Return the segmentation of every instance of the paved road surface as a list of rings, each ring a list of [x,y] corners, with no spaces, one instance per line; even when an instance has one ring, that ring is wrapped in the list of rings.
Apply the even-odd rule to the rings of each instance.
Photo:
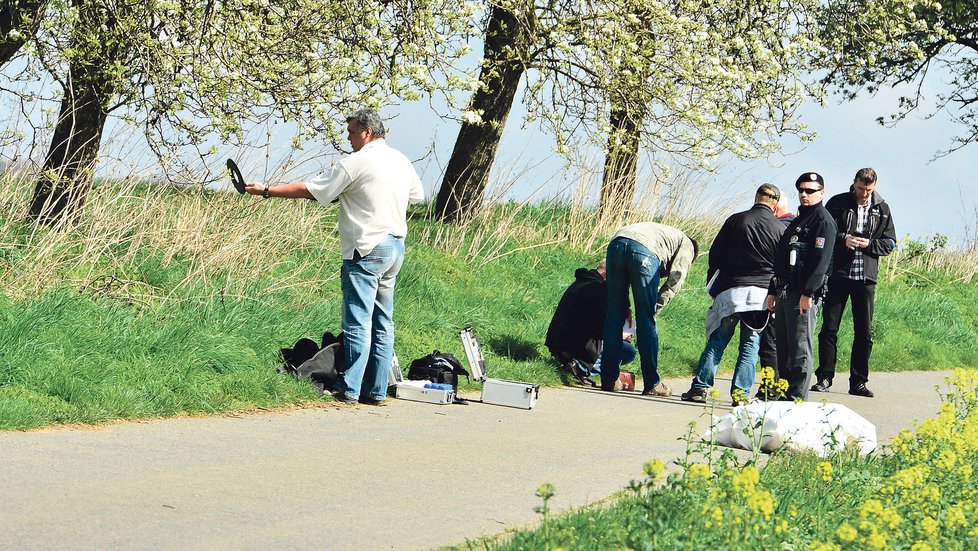
[[[640,477],[643,464],[653,458],[672,459],[684,453],[685,443],[679,440],[692,419],[705,429],[704,407],[682,402],[676,397],[661,399],[572,388],[544,389],[533,411],[478,404],[441,406],[396,400],[387,407],[343,406],[275,413],[121,423],[95,427],[0,433],[0,549],[403,549],[414,550],[454,544],[534,523],[535,491],[542,482],[554,483],[558,492],[551,505],[560,510],[603,499]],[[939,399],[934,389],[946,373],[873,374],[874,399],[851,397],[842,389],[825,395],[830,401],[845,404],[875,423],[882,443],[913,422],[937,415]],[[669,381],[677,395],[688,387],[688,380]],[[725,390],[729,380],[717,381]]]

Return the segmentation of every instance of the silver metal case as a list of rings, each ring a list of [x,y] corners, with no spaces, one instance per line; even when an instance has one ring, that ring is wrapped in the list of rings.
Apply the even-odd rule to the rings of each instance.
[[[404,381],[396,384],[395,397],[401,399],[438,404],[452,404],[455,398],[455,392],[452,390],[446,390],[427,388],[423,387],[430,381]]]
[[[539,393],[539,385],[527,383],[489,378],[486,375],[486,368],[479,342],[471,327],[467,327],[460,332],[460,336],[472,377],[482,382],[482,392],[481,401],[484,403],[526,409],[531,409],[535,406]]]

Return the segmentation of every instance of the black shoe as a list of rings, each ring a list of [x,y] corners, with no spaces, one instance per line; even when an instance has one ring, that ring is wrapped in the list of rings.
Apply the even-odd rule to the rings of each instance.
[[[856,386],[850,388],[848,392],[851,395],[866,397],[870,398],[874,397],[873,392],[867,388],[865,383],[861,383]]]
[[[810,391],[819,392],[827,392],[830,387],[831,387],[832,383],[831,379],[819,378],[816,384],[811,387]]]
[[[336,401],[347,404],[355,404],[359,401],[357,399],[348,397],[342,392],[337,391],[333,391],[332,394],[333,399]]]
[[[387,404],[386,400],[380,399],[380,400],[367,396],[362,396],[358,399],[360,404],[382,407],[380,406],[386,406]]]
[[[704,389],[696,390],[690,389],[690,390],[680,395],[680,399],[683,401],[695,402],[700,403],[705,403],[707,400],[707,391]]]

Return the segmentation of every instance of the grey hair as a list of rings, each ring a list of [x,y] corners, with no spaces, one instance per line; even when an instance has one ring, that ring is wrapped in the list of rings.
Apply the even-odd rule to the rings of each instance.
[[[602,270],[606,270],[606,261],[607,260],[603,259],[599,261],[595,267],[595,270],[601,271]]]
[[[370,109],[361,109],[356,111],[347,117],[345,122],[349,123],[353,122],[362,130],[370,130],[375,138],[384,138],[386,133],[385,127],[379,114],[376,110]]]

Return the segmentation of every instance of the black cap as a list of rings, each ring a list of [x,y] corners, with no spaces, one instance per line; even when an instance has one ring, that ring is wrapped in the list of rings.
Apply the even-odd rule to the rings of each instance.
[[[798,177],[795,183],[796,190],[802,183],[818,183],[824,189],[824,181],[823,177],[819,174],[815,172],[807,172]]]
[[[779,201],[781,196],[780,189],[773,185],[769,183],[765,183],[760,186],[756,191],[756,195],[769,197],[775,201]]]

